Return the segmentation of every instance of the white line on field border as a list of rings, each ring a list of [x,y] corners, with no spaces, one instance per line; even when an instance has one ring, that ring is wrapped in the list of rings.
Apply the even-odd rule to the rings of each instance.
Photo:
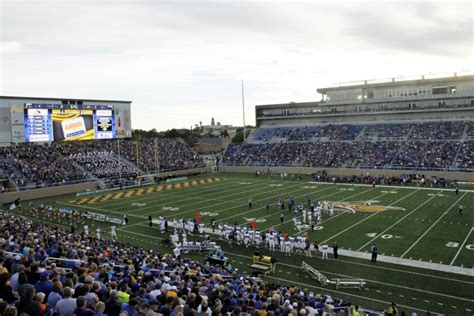
[[[464,192],[464,193],[456,202],[452,204],[452,206],[447,209],[430,227],[410,246],[400,257],[401,258],[402,258],[429,232],[446,214],[448,214],[449,211],[462,200],[467,193],[468,192]]]
[[[457,189],[443,188],[421,187],[416,187],[407,185],[407,186],[385,185],[376,185],[376,187],[390,188],[411,189],[427,190],[442,191],[446,191],[455,192],[456,190]],[[369,186],[368,184],[352,183],[336,183],[335,185],[357,186]],[[330,183],[328,182],[314,181],[310,181],[306,183],[313,184],[317,184]],[[463,192],[474,193],[474,190],[460,189],[459,188],[459,192]],[[335,183],[331,183],[329,184],[333,184]]]
[[[399,220],[379,234],[375,237],[370,240],[365,244],[358,249],[356,250],[359,251],[360,251],[379,237],[384,234],[389,230],[405,219],[407,217],[413,213],[421,207],[433,199],[439,194],[444,191],[440,191],[430,198],[424,202],[414,209],[409,213],[404,216]]]
[[[472,227],[462,244],[454,257],[450,264],[450,265],[454,265],[453,264],[458,256],[461,250],[463,249],[464,245],[468,239],[470,235],[472,232],[473,230],[474,232],[474,227]]]
[[[347,264],[373,268],[374,269],[378,269],[397,272],[402,273],[415,275],[425,277],[443,280],[452,282],[461,283],[472,285],[474,284],[473,282],[466,281],[461,279],[445,277],[436,275],[423,273],[414,271],[397,269],[393,268],[370,264],[363,263],[355,261],[350,261],[342,259],[337,259],[338,262],[348,263]],[[124,231],[124,232],[141,236],[153,239],[163,240],[164,238],[144,234],[128,230]],[[425,270],[430,268],[420,268],[415,265],[408,265],[412,268],[416,268]],[[293,253],[298,256],[302,256],[304,254]],[[444,271],[450,273],[460,275],[456,272],[452,272]],[[332,260],[336,261],[336,259],[329,258],[328,260]],[[435,271],[439,271],[443,272],[442,270],[434,269]],[[277,249],[276,252],[282,252]],[[393,263],[387,262],[390,264],[397,264]],[[400,259],[403,260],[409,260],[407,259]]]

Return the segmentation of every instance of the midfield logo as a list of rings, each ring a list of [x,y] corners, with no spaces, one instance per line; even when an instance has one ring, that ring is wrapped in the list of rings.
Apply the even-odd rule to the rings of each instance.
[[[388,210],[396,210],[405,211],[406,209],[402,207],[392,206],[388,206],[377,204],[380,202],[376,200],[371,200],[367,201],[343,202],[324,201],[323,204],[326,202],[330,205],[333,204],[336,210],[348,211],[352,213],[359,212],[378,212]]]

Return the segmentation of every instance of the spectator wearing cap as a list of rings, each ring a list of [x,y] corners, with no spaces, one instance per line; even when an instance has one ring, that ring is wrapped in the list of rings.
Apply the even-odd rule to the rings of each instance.
[[[49,294],[52,290],[53,284],[48,278],[48,273],[47,271],[43,271],[40,275],[40,280],[36,282],[35,287],[36,292],[41,292],[45,294],[45,295],[49,295]]]

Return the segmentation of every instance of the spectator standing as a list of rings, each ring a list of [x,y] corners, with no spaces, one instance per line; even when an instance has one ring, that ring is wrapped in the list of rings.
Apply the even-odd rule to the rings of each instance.
[[[373,244],[371,248],[372,256],[371,258],[371,262],[376,262],[377,258],[378,250],[378,248],[376,244]]]

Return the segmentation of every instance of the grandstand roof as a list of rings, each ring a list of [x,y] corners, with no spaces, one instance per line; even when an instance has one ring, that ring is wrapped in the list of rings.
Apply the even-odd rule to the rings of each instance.
[[[32,100],[51,100],[60,101],[64,100],[73,101],[97,102],[118,103],[132,103],[132,101],[122,100],[114,100],[94,99],[73,98],[69,98],[63,97],[65,98],[49,97],[38,97],[18,96],[0,96],[0,99],[16,99],[25,100],[23,99]]]
[[[460,76],[456,76],[433,78],[427,78],[423,76],[416,79],[408,80],[401,78],[396,78],[377,80],[369,80],[352,82],[342,83],[336,86],[323,88],[318,88],[316,91],[321,94],[324,94],[329,91],[342,90],[352,89],[357,88],[370,88],[393,87],[411,85],[418,85],[442,83],[458,81],[469,81],[474,80],[474,75],[464,75]]]

